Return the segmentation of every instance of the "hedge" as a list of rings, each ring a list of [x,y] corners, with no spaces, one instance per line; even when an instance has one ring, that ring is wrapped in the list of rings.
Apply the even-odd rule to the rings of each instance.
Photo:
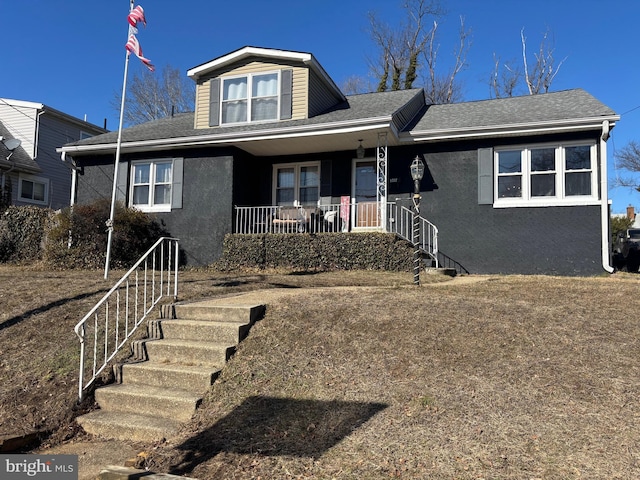
[[[225,236],[223,247],[223,257],[217,262],[216,267],[225,270],[236,268],[288,268],[317,271],[366,269],[366,270],[410,271],[413,264],[413,248],[410,243],[398,238],[394,234],[375,232],[353,233],[287,234],[267,234],[257,235],[229,234]]]

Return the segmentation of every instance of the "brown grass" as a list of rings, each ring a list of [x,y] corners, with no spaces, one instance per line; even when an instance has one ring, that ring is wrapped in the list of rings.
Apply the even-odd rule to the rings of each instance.
[[[307,275],[223,275],[205,271],[184,273],[183,299],[268,287],[324,287],[297,291],[269,304],[265,318],[256,324],[205,399],[198,413],[179,438],[147,447],[149,468],[201,478],[370,478],[551,479],[606,478],[631,479],[640,477],[640,375],[640,326],[637,321],[639,276],[623,274],[600,278],[520,277],[470,277],[413,288],[411,275],[365,272]],[[61,387],[76,389],[70,376],[64,382],[50,366],[43,368],[33,352],[45,350],[44,346],[17,333],[39,322],[30,335],[36,336],[67,322],[63,330],[71,336],[75,318],[64,319],[65,306],[55,306],[30,315],[4,330],[0,321],[0,425],[10,418],[17,422],[26,411],[10,416],[7,409],[18,405],[18,398],[6,398],[7,384],[25,389],[25,402],[32,397],[29,384],[35,381],[36,390],[57,396]],[[66,283],[65,298],[73,298],[96,289],[102,283],[85,276],[82,290],[73,290],[72,273],[50,283]],[[13,342],[25,342],[31,354],[19,357],[34,367],[19,366],[5,354],[8,332]],[[13,286],[24,271],[0,269],[0,280]],[[52,370],[53,381],[32,374],[37,369],[40,373]],[[41,305],[57,302],[43,294]],[[37,301],[23,311],[38,310]],[[338,283],[350,288],[327,288]],[[10,353],[22,352],[17,344]]]

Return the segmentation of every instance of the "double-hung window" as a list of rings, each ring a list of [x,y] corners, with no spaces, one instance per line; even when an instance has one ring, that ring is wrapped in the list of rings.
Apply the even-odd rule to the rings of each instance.
[[[172,160],[165,160],[163,161],[149,161],[133,162],[131,170],[131,205],[143,211],[170,211],[171,207],[172,194],[173,164]]]
[[[28,175],[21,174],[19,178],[19,184],[18,197],[20,201],[41,205],[46,205],[48,202],[49,180],[44,178]]]
[[[520,206],[533,206],[591,204],[597,201],[596,155],[597,156],[596,144],[561,144],[559,145],[548,145],[499,148],[494,150],[494,193],[494,207]]]
[[[278,165],[274,165],[274,198],[275,204],[280,206],[287,205],[299,205],[308,206],[317,205],[319,198],[320,174],[320,164],[316,162],[309,163]]]
[[[279,77],[279,72],[272,72],[225,78],[222,81],[221,116],[222,124],[263,121],[278,119]]]

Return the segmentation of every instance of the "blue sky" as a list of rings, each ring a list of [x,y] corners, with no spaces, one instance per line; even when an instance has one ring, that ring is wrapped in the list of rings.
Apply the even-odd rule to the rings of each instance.
[[[640,0],[535,0],[442,0],[450,13],[440,26],[440,58],[443,66],[450,59],[457,37],[460,14],[472,31],[469,67],[460,77],[464,82],[464,100],[489,99],[488,78],[492,70],[494,51],[504,60],[521,58],[520,31],[524,26],[531,54],[538,46],[543,32],[549,28],[555,37],[555,59],[566,58],[551,90],[583,88],[621,115],[609,142],[609,179],[619,174],[612,154],[633,139],[640,141],[640,69],[639,40]],[[137,35],[145,55],[159,68],[168,64],[183,71],[246,45],[312,52],[339,86],[351,75],[367,76],[367,58],[375,52],[367,31],[368,25],[367,12],[373,11],[390,23],[397,22],[403,15],[399,0],[243,1],[245,2],[139,0],[147,15],[148,26]],[[118,116],[109,103],[122,86],[129,0],[119,0],[78,2],[66,0],[3,0],[1,6],[3,42],[0,82],[0,97],[39,102],[99,125],[107,118],[107,128],[117,129]],[[640,194],[631,189],[609,187],[614,213],[623,212],[629,203],[640,210]],[[137,59],[132,58],[131,70],[143,68]]]

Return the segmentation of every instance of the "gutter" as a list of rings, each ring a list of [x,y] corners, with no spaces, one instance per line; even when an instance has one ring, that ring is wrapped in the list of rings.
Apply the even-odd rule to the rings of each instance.
[[[610,240],[610,228],[609,207],[607,181],[607,141],[610,135],[611,126],[609,120],[602,121],[602,133],[600,139],[600,149],[601,171],[600,181],[601,197],[601,216],[602,266],[605,271],[609,273],[613,273],[614,269],[611,265]]]
[[[384,116],[362,120],[362,119],[333,123],[313,125],[306,125],[283,128],[258,130],[246,132],[235,132],[223,134],[203,135],[198,135],[186,137],[164,138],[153,140],[123,141],[123,147],[130,151],[136,148],[164,148],[169,147],[173,148],[220,144],[236,145],[240,143],[265,140],[271,140],[356,132],[384,128],[391,129],[397,139],[397,130],[393,124],[393,116]],[[106,144],[76,145],[56,149],[57,152],[76,153],[80,154],[85,153],[112,151],[116,148],[116,142]]]

